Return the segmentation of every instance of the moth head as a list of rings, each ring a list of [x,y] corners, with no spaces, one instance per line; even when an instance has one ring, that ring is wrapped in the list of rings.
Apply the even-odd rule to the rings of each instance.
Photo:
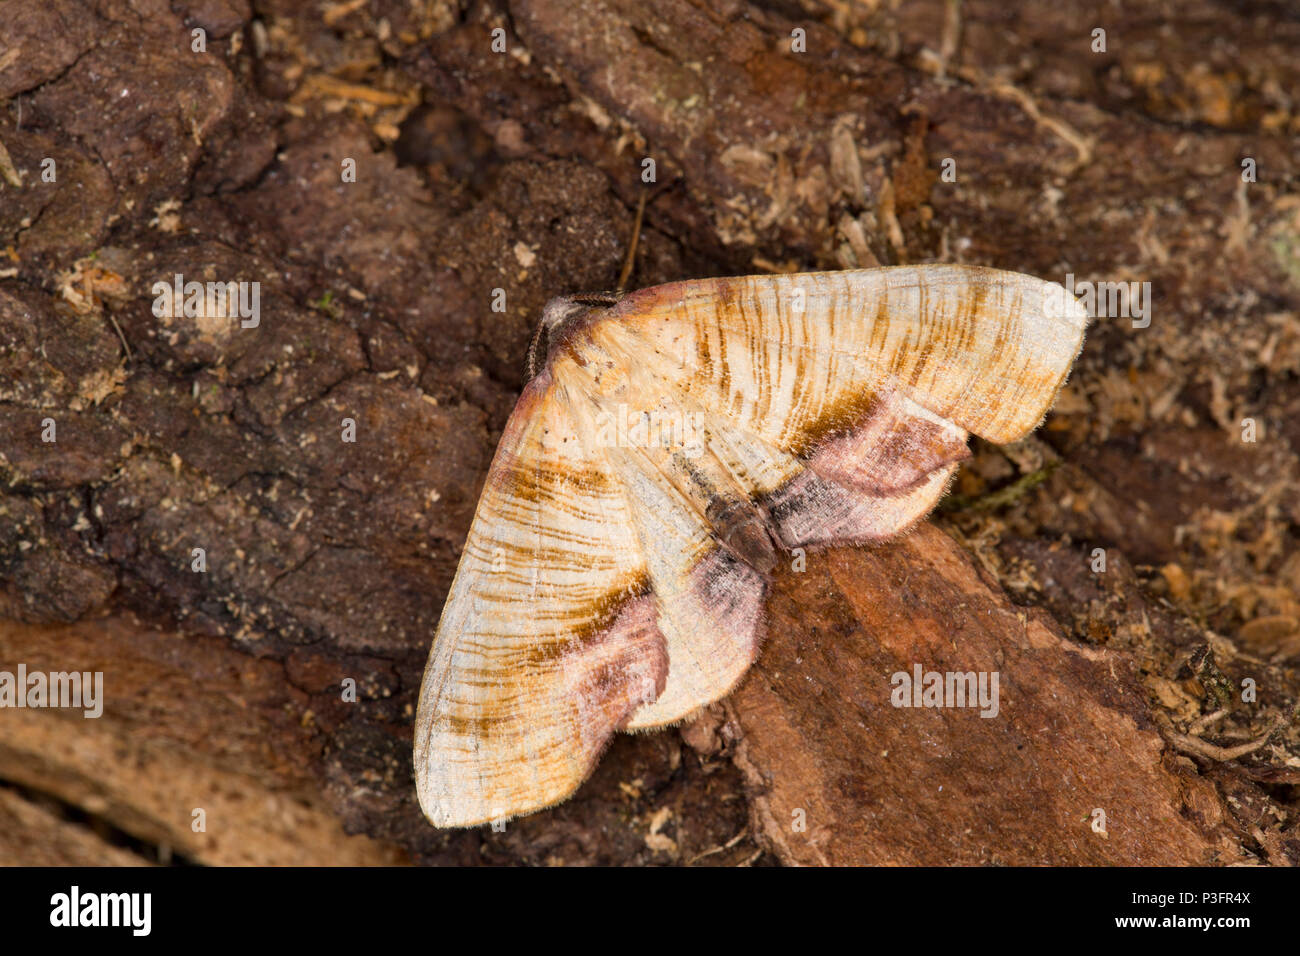
[[[579,325],[591,314],[602,312],[614,305],[624,296],[622,292],[598,292],[553,298],[545,306],[528,350],[525,370],[528,381],[532,379],[541,369],[554,349]]]
[[[558,297],[550,300],[543,309],[540,322],[541,327],[545,329],[548,334],[552,333],[567,323],[589,310],[589,305],[575,297]]]

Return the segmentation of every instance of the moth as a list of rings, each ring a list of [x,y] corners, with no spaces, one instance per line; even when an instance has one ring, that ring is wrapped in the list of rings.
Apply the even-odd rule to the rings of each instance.
[[[428,819],[438,827],[464,827],[532,812],[564,800],[586,779],[615,732],[646,730],[681,722],[729,693],[757,658],[764,634],[764,603],[774,571],[795,549],[877,542],[903,532],[933,509],[967,451],[970,433],[1001,444],[1021,439],[1043,420],[1081,347],[1088,313],[1059,285],[1022,274],[968,266],[928,265],[839,272],[702,279],[637,291],[556,298],[545,307],[528,359],[529,379],[501,437],[434,640],[420,694],[413,751],[419,800]]]

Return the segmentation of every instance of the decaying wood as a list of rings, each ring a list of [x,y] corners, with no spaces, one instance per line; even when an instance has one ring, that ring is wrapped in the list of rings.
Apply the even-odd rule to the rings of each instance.
[[[1068,641],[1046,614],[1012,605],[951,538],[927,524],[914,534],[870,550],[839,549],[810,557],[807,573],[783,575],[772,605],[773,636],[757,666],[728,705],[739,736],[736,759],[746,771],[755,828],[782,861],[795,864],[982,865],[1222,865],[1246,860],[1208,782],[1168,758],[1165,741],[1152,723],[1133,661],[1127,655]],[[891,705],[891,675],[919,665],[926,671],[997,672],[1000,692],[996,718],[981,717],[979,708],[902,708]]]
[[[87,720],[79,710],[5,710],[0,752],[0,781],[52,797],[139,841],[130,851],[113,847],[111,837],[90,840],[84,828],[61,822],[59,808],[23,810],[23,800],[5,792],[8,822],[31,830],[5,828],[5,862],[90,863],[161,862],[172,856],[217,865],[367,865],[400,863],[407,858],[399,849],[361,836],[347,836],[302,765],[303,750],[285,742],[311,738],[311,713],[302,709],[304,695],[274,662],[229,657],[214,639],[153,630],[135,620],[105,617],[57,627],[0,622],[0,661],[25,660],[29,669],[47,672],[73,669],[106,674],[104,716]]]

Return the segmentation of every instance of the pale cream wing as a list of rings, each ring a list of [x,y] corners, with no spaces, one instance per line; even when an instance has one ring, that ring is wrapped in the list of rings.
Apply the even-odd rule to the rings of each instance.
[[[633,523],[644,552],[655,605],[657,626],[662,635],[668,660],[667,682],[655,700],[644,702],[635,712],[625,729],[639,729],[678,721],[725,695],[741,678],[756,658],[763,635],[764,604],[771,565],[755,558],[754,548],[763,542],[743,539],[745,533],[765,534],[761,515],[745,491],[710,458],[688,458],[679,451],[659,448],[622,448],[611,452],[625,487]],[[723,528],[734,531],[732,546],[723,538]]]
[[[668,284],[628,295],[592,331],[593,339],[607,352],[632,358],[652,388],[676,391],[776,446],[806,456],[828,435],[851,432],[883,391],[893,391],[954,426],[1001,444],[1017,440],[1037,426],[1051,405],[1082,344],[1087,312],[1059,285],[1025,275],[978,267],[932,265],[841,272],[723,278]]]
[[[589,774],[610,736],[639,705],[654,700],[665,683],[667,660],[648,590],[645,562],[622,485],[603,456],[586,448],[546,372],[529,383],[502,436],[442,615],[422,685],[415,728],[415,767],[419,800],[427,817],[437,826],[468,826],[542,808],[568,796]]]

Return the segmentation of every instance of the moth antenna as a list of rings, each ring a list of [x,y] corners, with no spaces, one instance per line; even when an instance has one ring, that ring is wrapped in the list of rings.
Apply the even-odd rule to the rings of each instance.
[[[642,188],[638,202],[631,239],[626,257],[615,290],[620,293],[624,292],[633,269],[648,195],[648,189]]]
[[[612,306],[618,304],[626,294],[622,291],[610,292],[603,292],[578,293],[569,297],[570,301],[586,305],[599,306]]]
[[[525,368],[526,380],[531,381],[536,375],[538,371],[537,357],[539,349],[541,336],[546,330],[546,325],[543,320],[539,320],[535,331],[532,337],[527,351]]]

